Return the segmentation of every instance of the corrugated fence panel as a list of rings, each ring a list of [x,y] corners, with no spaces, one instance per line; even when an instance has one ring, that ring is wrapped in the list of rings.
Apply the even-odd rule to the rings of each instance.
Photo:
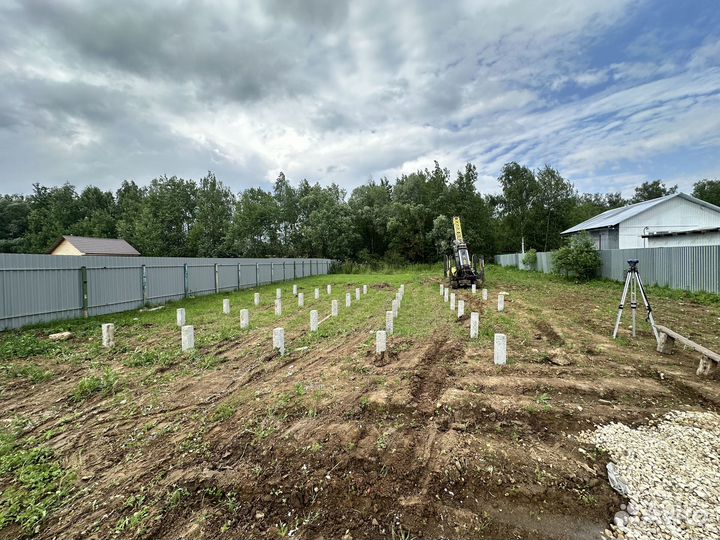
[[[0,318],[0,329],[8,328],[48,321],[61,317],[68,318],[82,316],[82,286],[78,267],[63,261],[54,261],[50,264],[38,265],[38,255],[16,255],[12,256],[3,254],[0,258],[2,293],[2,318]]]
[[[87,267],[88,314],[92,316],[99,315],[142,307],[144,303],[143,294],[143,277],[141,268],[137,267],[122,266],[120,267]]]
[[[676,247],[644,248],[599,251],[602,263],[600,271],[601,277],[624,282],[628,266],[627,259],[638,259],[640,274],[645,284],[654,285],[697,292],[720,293],[720,246],[680,246]],[[520,267],[521,254],[503,254],[495,256],[495,261],[502,266]],[[552,272],[552,252],[538,253],[537,270],[547,273]]]
[[[188,264],[188,294],[195,296],[215,293],[215,269],[214,264]]]
[[[146,265],[147,286],[146,295],[146,301],[151,304],[158,304],[173,300],[178,300],[185,297],[185,265],[177,263],[168,265],[158,264]]]
[[[223,291],[236,290],[238,287],[238,280],[237,265],[230,263],[218,263],[218,275],[219,291]]]
[[[256,286],[256,274],[257,264],[244,264],[240,263],[241,279],[241,288],[248,288]]]
[[[0,254],[0,330],[20,327],[25,325],[83,316],[85,308],[90,316],[116,312],[183,298],[185,294],[192,295],[212,294],[216,291],[215,265],[217,264],[217,285],[221,292],[270,283],[310,275],[311,265],[315,270],[312,274],[328,272],[329,264],[328,260],[292,259],[212,259],[145,257],[109,257],[93,256],[83,257],[24,254]],[[85,270],[88,304],[83,306],[83,266]],[[143,264],[146,272],[143,280]]]

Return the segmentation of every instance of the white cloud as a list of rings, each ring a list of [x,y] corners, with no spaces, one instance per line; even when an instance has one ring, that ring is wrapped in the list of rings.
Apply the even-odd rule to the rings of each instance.
[[[584,48],[640,9],[635,1],[617,0],[602,2],[497,0],[484,2],[282,2],[210,3],[194,0],[169,4],[38,1],[0,9],[0,23],[9,30],[0,40],[0,180],[5,190],[27,190],[30,181],[92,183],[113,187],[126,176],[143,181],[162,173],[194,176],[212,168],[235,189],[273,180],[281,169],[292,179],[307,178],[351,187],[366,180],[431,166],[434,159],[454,170],[470,160],[478,164],[482,189],[495,190],[494,179],[505,162],[513,159],[536,167],[549,162],[588,187],[604,191],[606,182],[591,186],[592,175],[623,160],[642,160],[689,145],[718,145],[717,95],[720,90],[716,42],[709,40],[682,64],[677,56],[656,62],[639,59],[590,66],[581,54]],[[582,100],[562,92],[576,87],[584,91]],[[648,55],[648,39],[638,40],[634,47]]]

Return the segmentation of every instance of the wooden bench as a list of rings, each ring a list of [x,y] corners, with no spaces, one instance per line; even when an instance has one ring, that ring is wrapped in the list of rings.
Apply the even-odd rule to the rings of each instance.
[[[655,327],[659,333],[657,351],[663,354],[672,354],[674,344],[676,340],[688,347],[693,349],[701,354],[700,364],[696,372],[697,375],[708,375],[720,362],[720,355],[700,345],[670,329],[661,325],[656,325]]]

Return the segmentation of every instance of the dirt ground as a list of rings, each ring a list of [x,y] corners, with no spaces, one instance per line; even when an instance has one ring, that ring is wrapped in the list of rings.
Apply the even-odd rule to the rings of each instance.
[[[53,373],[47,382],[3,378],[1,417],[4,424],[24,418],[23,440],[41,440],[76,477],[72,494],[49,514],[35,534],[10,523],[0,530],[2,538],[30,535],[40,538],[237,538],[598,538],[623,500],[607,484],[605,455],[576,441],[578,432],[612,420],[637,425],[670,410],[719,410],[720,394],[717,374],[702,378],[695,375],[699,355],[681,349],[671,356],[656,354],[649,326],[642,322],[638,339],[629,338],[629,309],[624,319],[621,340],[610,339],[622,284],[578,285],[543,276],[491,267],[488,271],[490,301],[462,290],[466,313],[480,311],[481,339],[469,340],[469,317],[458,320],[439,296],[440,276],[329,276],[303,285],[334,283],[338,299],[359,283],[369,283],[369,294],[335,320],[325,321],[326,334],[308,338],[305,324],[311,304],[284,314],[289,353],[281,358],[272,353],[269,329],[277,325],[268,311],[251,332],[220,334],[199,341],[201,358],[129,367],[127,358],[175,339],[170,307],[165,320],[150,319],[140,336],[117,331],[126,344],[110,354],[97,349],[97,333],[80,334],[64,347],[76,354],[71,361],[40,355],[7,363],[31,362]],[[657,320],[714,350],[720,350],[720,306],[650,289]],[[70,398],[83,377],[108,365],[115,369],[123,386],[79,401]],[[375,356],[373,332],[384,327],[385,312],[400,282],[407,288],[387,354]],[[498,330],[508,334],[508,366],[493,366],[492,335]],[[496,294],[508,292],[504,314],[496,313]]]

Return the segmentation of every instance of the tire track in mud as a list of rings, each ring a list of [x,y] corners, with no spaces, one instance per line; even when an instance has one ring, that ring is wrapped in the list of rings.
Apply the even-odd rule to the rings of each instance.
[[[425,415],[430,415],[434,412],[437,400],[447,385],[447,380],[451,373],[450,366],[456,358],[462,358],[464,354],[464,347],[460,344],[449,341],[448,337],[436,332],[432,337],[432,344],[424,351],[412,378],[410,388],[412,399],[417,406],[417,410]]]

